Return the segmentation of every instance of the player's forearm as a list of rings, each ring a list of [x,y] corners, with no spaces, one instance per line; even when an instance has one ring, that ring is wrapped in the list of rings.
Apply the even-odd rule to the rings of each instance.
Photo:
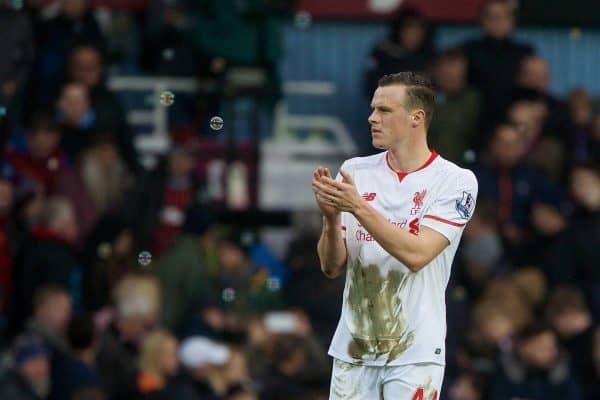
[[[347,253],[345,245],[340,230],[341,218],[339,215],[332,219],[325,217],[323,219],[323,227],[320,239],[317,246],[317,250],[321,265],[321,269],[326,276],[330,278],[334,278],[340,275],[344,269],[346,263]]]
[[[431,261],[427,256],[427,251],[423,248],[424,244],[419,237],[401,229],[396,228],[372,207],[368,203],[364,202],[353,214],[359,222],[369,233],[379,245],[413,272],[417,272],[424,267]]]

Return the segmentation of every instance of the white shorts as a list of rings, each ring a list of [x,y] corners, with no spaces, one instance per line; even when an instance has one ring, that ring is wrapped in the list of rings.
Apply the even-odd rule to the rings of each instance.
[[[423,363],[399,366],[367,366],[351,364],[335,359],[334,360],[329,400],[439,400],[444,373],[444,366],[432,363]]]

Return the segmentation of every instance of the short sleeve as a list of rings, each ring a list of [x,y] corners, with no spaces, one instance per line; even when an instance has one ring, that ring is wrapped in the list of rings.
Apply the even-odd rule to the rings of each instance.
[[[458,236],[474,212],[478,189],[478,184],[473,172],[466,170],[461,170],[455,179],[450,178],[442,191],[429,209],[427,209],[420,224],[436,231],[443,235],[451,242]]]

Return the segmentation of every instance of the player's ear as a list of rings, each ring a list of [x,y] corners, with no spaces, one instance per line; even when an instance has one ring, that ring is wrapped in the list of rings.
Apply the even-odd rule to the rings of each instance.
[[[411,126],[414,128],[418,127],[420,124],[424,124],[425,122],[425,114],[424,110],[420,109],[417,109],[413,111],[411,118],[412,118],[411,122]]]

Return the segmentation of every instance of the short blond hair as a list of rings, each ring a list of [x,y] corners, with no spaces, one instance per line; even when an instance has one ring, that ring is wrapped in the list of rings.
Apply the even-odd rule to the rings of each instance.
[[[145,339],[142,345],[139,357],[138,364],[140,371],[151,374],[158,377],[164,378],[164,372],[161,365],[165,344],[171,341],[177,342],[175,337],[172,334],[165,330],[159,330],[149,334]]]
[[[160,311],[161,294],[159,282],[151,275],[131,274],[123,277],[116,285],[113,291],[113,297],[117,314],[119,318],[126,318],[145,317],[158,315]]]

